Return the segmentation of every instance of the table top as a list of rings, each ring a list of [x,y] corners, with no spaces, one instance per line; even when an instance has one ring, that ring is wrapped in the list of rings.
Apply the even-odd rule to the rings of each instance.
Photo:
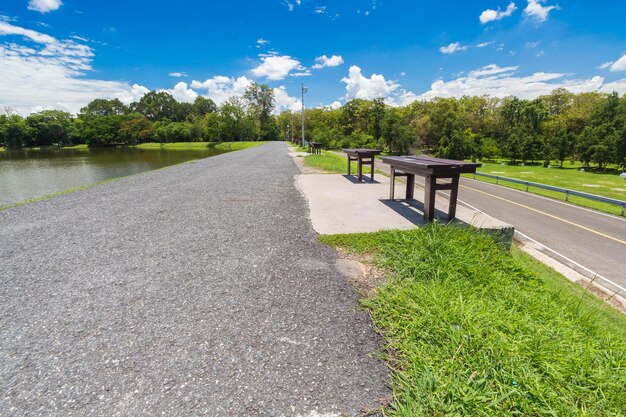
[[[343,149],[343,152],[347,153],[366,154],[379,155],[382,151],[377,149],[357,148],[349,148],[347,149]]]
[[[428,172],[436,174],[439,172],[446,173],[472,173],[476,171],[476,168],[480,167],[482,164],[470,162],[430,157],[425,155],[419,156],[386,156],[382,158],[383,162],[390,164],[391,166],[398,167],[403,170],[409,169],[410,170],[414,169],[423,172]]]

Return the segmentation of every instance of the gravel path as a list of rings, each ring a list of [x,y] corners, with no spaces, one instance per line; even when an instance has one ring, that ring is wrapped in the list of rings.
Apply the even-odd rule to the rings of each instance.
[[[380,346],[368,317],[359,310],[355,293],[335,266],[336,252],[318,243],[308,219],[306,203],[294,187],[293,177],[298,171],[283,142],[259,146],[135,176],[0,212],[0,416],[194,416],[256,416],[353,414],[376,407],[388,394],[385,365],[371,356]]]

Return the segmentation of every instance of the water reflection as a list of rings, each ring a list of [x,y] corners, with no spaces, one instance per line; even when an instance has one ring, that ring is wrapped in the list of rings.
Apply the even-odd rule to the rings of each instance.
[[[0,152],[0,206],[15,203],[69,189],[105,180],[139,173],[192,160],[216,155],[226,152],[209,148],[194,150],[117,148],[101,148],[99,149],[45,149],[39,150],[25,149]]]

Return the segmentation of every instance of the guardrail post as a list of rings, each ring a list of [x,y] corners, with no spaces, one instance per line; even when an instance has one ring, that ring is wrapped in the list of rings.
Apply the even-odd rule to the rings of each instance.
[[[526,190],[524,191],[528,192],[529,188],[529,184],[527,182],[526,185]]]
[[[624,216],[625,212],[625,207],[626,206],[622,205],[621,214],[621,216]]]
[[[569,196],[569,192],[567,189],[565,192],[566,198],[565,196],[565,201],[568,201]]]

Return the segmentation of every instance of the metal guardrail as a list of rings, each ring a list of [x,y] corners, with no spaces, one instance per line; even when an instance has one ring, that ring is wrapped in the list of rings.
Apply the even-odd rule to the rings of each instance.
[[[511,182],[516,184],[525,185],[527,193],[530,187],[533,187],[563,193],[565,194],[565,201],[569,201],[569,196],[575,196],[599,202],[615,205],[621,207],[621,216],[625,216],[626,206],[626,201],[619,200],[587,193],[538,183],[521,180],[489,174],[479,173],[474,173],[474,179],[479,176],[495,179],[497,185],[501,181]]]

